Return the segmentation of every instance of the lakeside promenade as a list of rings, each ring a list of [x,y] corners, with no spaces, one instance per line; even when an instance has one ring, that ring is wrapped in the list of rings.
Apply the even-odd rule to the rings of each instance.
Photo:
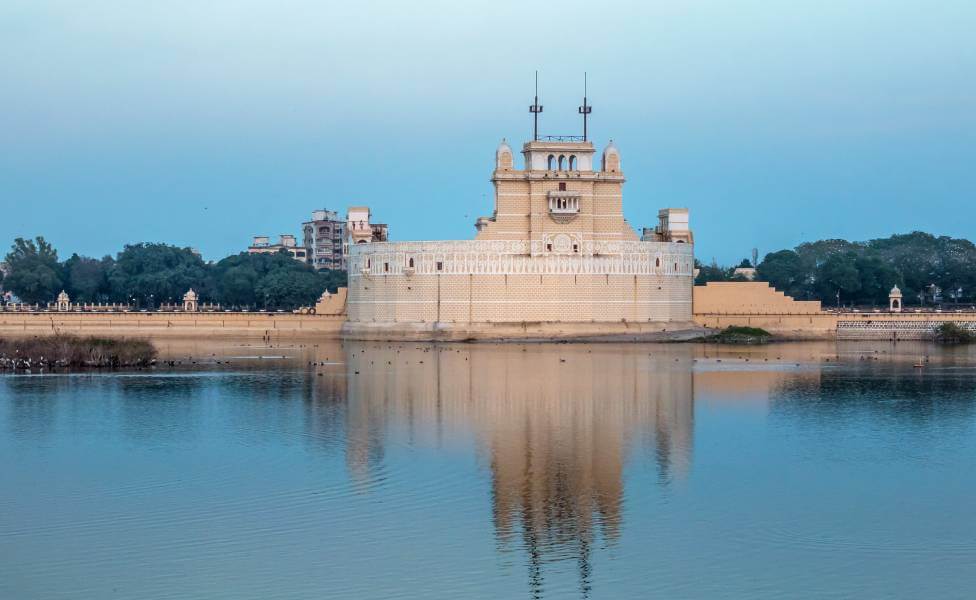
[[[535,321],[513,322],[483,322],[458,330],[452,322],[431,322],[412,327],[408,323],[395,330],[378,323],[375,328],[364,322],[353,337],[343,332],[347,319],[345,308],[345,290],[324,297],[314,308],[293,313],[261,312],[201,311],[195,306],[183,311],[84,310],[76,305],[67,304],[12,310],[0,310],[0,335],[31,336],[64,333],[83,335],[159,338],[245,338],[277,340],[347,338],[380,341],[520,341],[634,342],[685,341],[732,326],[753,327],[769,331],[777,340],[871,340],[888,341],[929,339],[937,326],[949,321],[976,332],[976,311],[956,309],[950,311],[906,309],[898,310],[843,311],[824,309],[818,301],[797,301],[762,282],[723,282],[694,287],[693,322],[643,322],[631,321],[555,322]]]
[[[61,333],[107,336],[132,336],[153,338],[172,337],[212,338],[218,337],[287,339],[337,337],[345,318],[341,315],[307,315],[287,313],[233,312],[196,313],[174,312],[0,312],[0,335],[45,335]]]

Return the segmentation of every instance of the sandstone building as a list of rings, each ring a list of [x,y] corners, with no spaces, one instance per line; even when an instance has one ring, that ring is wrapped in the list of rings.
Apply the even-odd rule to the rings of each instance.
[[[531,322],[536,331],[551,329],[569,333],[575,328],[595,333],[616,331],[620,328],[680,329],[692,323],[693,241],[686,209],[661,209],[658,225],[640,237],[623,215],[622,189],[625,181],[620,153],[612,142],[605,147],[598,162],[594,145],[584,137],[566,136],[528,141],[522,147],[524,168],[516,168],[514,153],[505,140],[497,147],[492,181],[496,190],[494,215],[477,219],[475,240],[459,241],[374,242],[362,236],[348,247],[349,285],[347,335],[369,337],[451,332],[461,337]]]

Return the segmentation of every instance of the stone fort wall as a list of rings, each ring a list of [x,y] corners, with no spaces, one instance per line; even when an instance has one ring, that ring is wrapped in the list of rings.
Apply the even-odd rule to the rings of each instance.
[[[303,315],[287,313],[144,313],[40,312],[28,313],[0,312],[0,335],[19,336],[47,335],[59,333],[69,333],[78,335],[121,336],[153,338],[259,338],[277,339],[337,337],[344,321],[344,315]]]
[[[563,323],[626,322],[691,323],[692,317],[693,246],[671,242],[586,241],[580,254],[533,254],[535,242],[512,240],[477,240],[440,242],[396,242],[365,244],[351,247],[347,313],[348,323],[491,323],[558,322]]]
[[[940,324],[952,322],[976,332],[976,313],[969,311],[937,312],[891,312],[884,310],[865,312],[843,312],[823,311],[820,301],[798,301],[774,289],[764,282],[709,282],[705,286],[694,286],[694,322],[701,326],[714,329],[723,329],[730,326],[759,327],[783,339],[898,340],[930,339]]]

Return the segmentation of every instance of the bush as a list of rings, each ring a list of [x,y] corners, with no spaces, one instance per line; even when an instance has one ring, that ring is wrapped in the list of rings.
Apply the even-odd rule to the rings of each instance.
[[[0,339],[0,368],[27,369],[33,368],[58,367],[84,368],[91,367],[142,367],[151,365],[156,358],[157,350],[147,339],[118,339],[76,336],[64,334],[31,338]]]
[[[772,336],[765,329],[750,327],[730,326],[719,333],[706,338],[707,341],[726,344],[762,344],[767,343]]]
[[[945,322],[935,328],[934,340],[941,343],[971,343],[976,341],[976,336],[973,332],[951,321]]]

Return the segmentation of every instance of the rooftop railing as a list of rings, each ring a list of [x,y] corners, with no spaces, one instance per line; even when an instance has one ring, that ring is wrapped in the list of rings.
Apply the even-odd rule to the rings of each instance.
[[[567,142],[582,142],[587,141],[584,136],[570,135],[548,135],[544,136],[540,136],[537,141]]]

